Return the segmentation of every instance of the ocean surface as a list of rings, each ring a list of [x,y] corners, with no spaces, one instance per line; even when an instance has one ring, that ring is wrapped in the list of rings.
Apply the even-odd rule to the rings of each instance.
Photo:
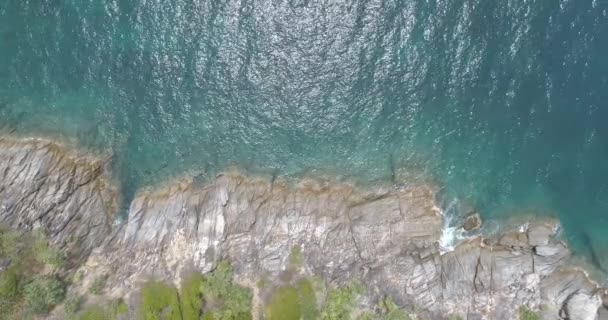
[[[405,1],[255,0],[1,0],[0,5],[0,131],[21,135],[41,135],[75,140],[84,148],[114,152],[112,165],[127,199],[138,189],[184,174],[212,175],[230,166],[288,177],[314,175],[335,177],[364,184],[385,181],[398,183],[425,176],[442,185],[446,203],[462,202],[476,207],[486,219],[500,221],[516,215],[547,215],[560,217],[566,237],[580,254],[608,260],[608,0],[413,0]]]

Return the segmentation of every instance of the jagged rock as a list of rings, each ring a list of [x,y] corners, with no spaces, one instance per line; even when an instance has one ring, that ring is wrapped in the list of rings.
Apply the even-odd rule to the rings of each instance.
[[[577,292],[570,297],[567,302],[566,309],[566,313],[569,320],[596,320],[598,311],[602,303],[601,298],[596,295],[591,295],[581,292]]]
[[[95,158],[76,154],[55,143],[41,140],[19,140],[8,138],[0,138],[0,223],[15,228],[30,230],[39,225],[43,227],[51,242],[69,253],[71,258],[77,260],[84,260],[93,248],[98,246],[110,232],[116,206],[115,193],[104,173],[103,162]]]
[[[332,284],[342,284],[358,278],[369,288],[367,302],[389,295],[400,305],[418,306],[422,317],[433,319],[444,318],[451,314],[470,314],[482,319],[515,319],[520,305],[543,306],[542,319],[558,319],[560,310],[570,304],[569,312],[582,316],[595,305],[592,297],[598,288],[582,271],[567,266],[568,248],[552,238],[555,228],[546,223],[535,223],[526,230],[506,231],[498,240],[477,238],[461,243],[451,252],[440,254],[438,243],[443,222],[435,201],[435,189],[425,185],[411,185],[406,188],[363,191],[349,185],[304,180],[293,186],[285,182],[227,173],[202,186],[189,178],[137,194],[130,204],[126,223],[112,227],[112,215],[115,211],[114,189],[108,182],[101,161],[67,151],[58,145],[42,141],[1,139],[0,145],[0,221],[16,228],[30,229],[39,224],[47,231],[53,241],[83,259],[87,257],[85,284],[100,274],[109,275],[107,286],[109,296],[122,296],[134,293],[141,281],[153,277],[179,283],[182,275],[190,271],[208,272],[222,259],[231,260],[238,278],[253,284],[263,275],[280,282],[293,247],[301,247],[300,274],[321,276]],[[577,298],[586,306],[583,311],[576,309]]]
[[[278,279],[289,258],[290,247],[301,246],[303,270],[336,283],[344,283],[354,278],[361,279],[376,298],[390,294],[398,304],[420,306],[431,319],[448,314],[466,314],[472,310],[483,310],[483,319],[513,319],[521,305],[540,306],[544,285],[550,290],[584,289],[589,282],[585,276],[578,282],[559,282],[579,272],[566,270],[554,281],[550,276],[564,264],[569,252],[561,243],[548,241],[545,247],[532,246],[528,238],[547,224],[533,225],[527,230],[506,232],[497,245],[486,245],[483,238],[476,238],[458,245],[453,252],[440,255],[437,245],[441,226],[441,218],[435,206],[433,190],[425,186],[412,186],[406,189],[379,193],[362,193],[350,186],[304,182],[291,188],[284,183],[247,177],[237,174],[223,174],[207,186],[197,189],[187,179],[156,191],[140,193],[132,203],[127,223],[96,257],[112,270],[114,287],[136,283],[145,273],[176,282],[182,270],[193,268],[204,272],[211,269],[219,259],[227,258],[232,261],[240,277],[254,280],[262,273]],[[547,300],[548,310],[561,310],[565,299]],[[547,228],[552,232],[544,237],[550,239],[555,229]]]
[[[271,183],[264,179],[249,178],[236,174],[223,174],[208,186],[196,188],[187,180],[176,183],[163,190],[141,193],[132,202],[127,223],[104,247],[99,260],[108,261],[118,283],[133,283],[144,273],[151,273],[160,277],[173,280],[183,271],[193,268],[205,272],[211,270],[219,259],[229,258],[240,273],[251,275],[267,274],[277,276],[282,272],[292,247],[299,245],[302,249],[304,262],[314,273],[336,281],[344,281],[363,275],[363,270],[383,266],[396,257],[406,248],[420,252],[434,250],[425,254],[432,259],[437,252],[434,246],[440,236],[441,216],[434,204],[434,191],[425,186],[415,187],[392,193],[361,193],[346,185],[327,185],[306,181],[293,188],[282,182]],[[413,271],[422,257],[418,256],[405,256]]]
[[[481,217],[479,213],[475,213],[466,217],[466,218],[463,225],[463,229],[467,231],[477,230],[477,229],[481,228],[482,222],[482,221]]]

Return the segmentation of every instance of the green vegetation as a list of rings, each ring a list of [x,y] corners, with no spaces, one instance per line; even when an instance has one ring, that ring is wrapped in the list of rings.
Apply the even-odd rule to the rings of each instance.
[[[249,289],[244,288],[233,283],[233,270],[229,263],[224,261],[219,263],[216,269],[212,272],[204,276],[201,283],[201,290],[203,295],[204,307],[203,313],[207,319],[225,320],[246,320],[251,319],[251,305],[252,295]]]
[[[116,299],[112,301],[111,302],[109,306],[110,313],[115,317],[127,314],[129,309],[127,304],[121,299]]]
[[[108,313],[104,308],[98,306],[94,306],[89,308],[88,308],[82,312],[82,314],[77,318],[80,320],[109,320],[111,319]]]
[[[109,320],[124,319],[129,310],[125,302],[119,299],[96,305],[86,305],[86,296],[72,294],[65,300],[67,283],[82,283],[84,273],[71,274],[65,271],[67,256],[52,246],[41,232],[22,233],[0,228],[0,269],[0,298],[0,320],[31,318],[47,314],[56,306],[62,303],[66,320]],[[228,262],[220,262],[216,269],[206,275],[194,274],[184,279],[180,291],[170,284],[154,281],[147,282],[141,288],[139,304],[135,309],[137,318],[144,320],[251,320],[252,296],[250,290],[233,283],[233,270]],[[264,317],[269,320],[335,320],[350,319],[360,294],[365,291],[358,281],[344,287],[327,290],[324,281],[313,278],[294,280],[290,277],[286,285],[276,288],[264,309]],[[410,320],[409,316],[389,299],[384,299],[378,304],[377,313],[364,313],[358,318],[372,320]],[[295,245],[290,252],[288,270],[295,271],[302,263],[301,248]],[[94,279],[88,289],[91,294],[102,295],[108,278],[104,275]],[[530,309],[523,307],[520,311],[520,319],[525,320],[539,319]],[[259,289],[271,290],[272,280],[261,280],[258,284]],[[328,296],[321,311],[317,306],[317,296]]]
[[[178,293],[176,288],[165,283],[152,281],[145,284],[141,292],[141,309],[140,307],[141,318],[145,320],[181,320],[181,314]]]
[[[67,260],[65,254],[51,246],[43,233],[39,231],[31,232],[22,232],[12,231],[0,226],[0,264],[4,264],[5,270],[0,273],[0,319],[12,319],[47,313],[56,305],[61,303],[65,295],[65,281],[63,277],[63,270]]]
[[[128,306],[121,300],[116,300],[102,306],[90,306],[81,311],[86,297],[71,295],[64,301],[67,285],[70,281],[81,282],[84,274],[80,273],[73,275],[64,271],[67,261],[65,253],[53,247],[41,231],[27,232],[19,232],[0,227],[0,265],[7,264],[6,270],[0,272],[0,320],[31,318],[49,313],[53,308],[63,302],[66,317],[70,319],[77,319],[92,320],[96,319],[113,320],[119,315],[128,312]],[[89,290],[94,294],[102,294],[107,277],[103,276],[95,279]]]
[[[0,319],[9,319],[14,312],[17,307],[19,302],[20,292],[20,285],[21,279],[17,269],[15,266],[12,266],[0,274],[0,310],[4,310],[0,314]]]
[[[185,320],[197,320],[201,318],[202,312],[203,296],[202,292],[202,288],[203,276],[199,274],[194,274],[189,277],[183,282],[182,286],[182,290],[180,299],[181,303],[182,317]]]
[[[100,295],[102,294],[106,284],[107,280],[107,275],[103,275],[95,278],[89,289],[89,292],[95,295]]]
[[[266,315],[269,320],[299,320],[301,317],[301,311],[299,301],[299,296],[297,290],[293,287],[288,286],[282,287],[276,289],[269,305],[266,309]]]
[[[64,307],[66,314],[72,316],[72,315],[76,315],[78,311],[80,311],[81,308],[84,302],[84,298],[83,297],[78,295],[79,296],[70,296],[65,300]]]
[[[233,283],[233,272],[231,266],[226,262],[221,262],[214,271],[206,275],[192,275],[185,280],[180,293],[172,286],[158,282],[150,282],[145,284],[141,293],[142,298],[139,310],[140,318],[146,320],[153,320],[157,319],[170,320],[174,319],[187,320],[210,319],[219,320],[251,320],[251,302],[252,296],[250,291]]]
[[[540,319],[539,315],[531,310],[526,306],[521,306],[519,309],[519,319],[522,320],[538,320]]]
[[[307,279],[303,279],[298,282],[296,286],[285,286],[275,289],[269,304],[266,307],[265,311],[267,319],[272,320],[312,320],[317,318],[316,296],[311,281]]]
[[[369,311],[365,311],[356,319],[359,320],[376,320],[377,316],[373,313]]]
[[[20,279],[17,268],[16,266],[12,266],[0,274],[0,299],[12,300],[18,297],[19,293],[19,285]]]
[[[390,297],[386,297],[385,299],[381,300],[379,304],[379,308],[381,312],[381,320],[412,320],[408,313],[398,307]]]
[[[63,300],[65,293],[64,285],[55,276],[41,275],[36,275],[24,288],[24,296],[27,309],[35,314],[43,314],[49,312],[53,306],[57,305]]]
[[[364,288],[362,284],[358,282],[354,282],[345,287],[333,289],[329,291],[327,301],[325,306],[321,313],[321,320],[333,320],[350,319],[351,314],[356,304],[356,299],[364,292]]]
[[[45,235],[41,231],[37,231],[33,233],[33,244],[32,248],[37,260],[41,263],[50,266],[57,268],[64,268],[66,261],[66,257],[64,253],[57,249],[51,247],[47,240]]]
[[[312,320],[317,318],[318,313],[316,303],[316,297],[313,285],[309,279],[303,279],[299,281],[297,285],[299,297],[299,302],[301,309],[302,320]]]
[[[289,257],[289,261],[292,267],[297,268],[301,267],[302,261],[302,255],[301,246],[297,245],[292,247],[290,253]]]
[[[121,298],[116,300],[112,300],[109,304],[102,306],[90,306],[81,312],[78,317],[72,319],[85,320],[114,320],[121,315],[125,315],[128,311],[128,307]]]

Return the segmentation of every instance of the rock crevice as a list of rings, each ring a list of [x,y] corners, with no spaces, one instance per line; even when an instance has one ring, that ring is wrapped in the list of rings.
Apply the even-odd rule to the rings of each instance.
[[[340,285],[359,278],[367,287],[370,302],[389,294],[399,305],[414,307],[429,318],[440,319],[451,314],[459,314],[472,319],[515,319],[519,306],[542,307],[543,318],[556,319],[565,313],[571,319],[586,319],[600,307],[598,288],[583,271],[568,265],[569,252],[566,246],[555,238],[556,224],[552,222],[537,222],[526,229],[506,232],[496,239],[474,238],[457,245],[453,251],[441,255],[438,244],[443,223],[441,212],[436,205],[435,190],[428,185],[411,185],[405,188],[361,191],[350,185],[304,180],[294,185],[275,179],[247,177],[235,172],[219,175],[210,183],[202,186],[191,179],[176,181],[167,186],[138,193],[130,204],[126,221],[114,227],[116,196],[100,160],[71,152],[55,144],[36,140],[5,139],[0,139],[0,222],[15,228],[31,229],[39,226],[48,233],[52,242],[66,249],[74,259],[80,258],[91,276],[102,273],[109,275],[108,286],[114,289],[111,294],[123,295],[135,292],[140,282],[151,277],[179,283],[180,277],[191,271],[208,272],[222,259],[230,259],[238,277],[254,284],[262,276],[277,280],[288,266],[292,247],[300,248],[300,273],[322,277],[329,283]]]

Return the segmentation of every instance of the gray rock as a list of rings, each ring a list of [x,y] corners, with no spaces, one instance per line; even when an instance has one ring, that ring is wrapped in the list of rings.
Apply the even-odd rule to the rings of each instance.
[[[519,247],[526,247],[529,245],[528,242],[528,237],[527,233],[524,233],[516,231],[507,231],[500,236],[499,244],[504,246]]]
[[[569,312],[585,317],[595,304],[592,295],[598,288],[583,272],[567,266],[568,249],[552,238],[554,228],[544,222],[533,224],[526,232],[506,231],[497,241],[477,238],[458,244],[452,252],[441,254],[438,245],[443,223],[435,198],[435,189],[425,185],[411,185],[402,189],[362,191],[350,185],[304,180],[293,186],[285,182],[244,176],[237,173],[226,173],[205,185],[186,179],[169,183],[164,187],[139,192],[130,204],[126,223],[112,226],[116,203],[113,188],[103,169],[103,162],[88,156],[79,155],[55,144],[43,141],[2,139],[0,143],[0,221],[16,228],[31,229],[38,224],[49,233],[53,242],[68,250],[72,256],[88,261],[81,267],[87,270],[83,284],[101,274],[110,275],[107,282],[108,295],[116,297],[133,294],[141,281],[154,277],[179,284],[182,276],[189,271],[209,272],[222,259],[231,259],[237,278],[244,283],[256,283],[262,275],[279,282],[284,278],[291,250],[295,246],[301,247],[301,263],[296,276],[319,275],[332,285],[344,284],[359,278],[369,289],[365,301],[373,301],[389,295],[400,305],[416,305],[422,316],[433,319],[446,317],[451,314],[472,314],[481,319],[515,319],[520,305],[543,306],[542,319],[557,319],[559,311],[570,305]],[[579,300],[585,307],[580,311],[574,304]]]
[[[594,320],[597,318],[598,310],[602,304],[600,298],[596,295],[590,295],[582,292],[578,292],[568,299],[566,307],[566,312],[569,320]]]
[[[93,248],[98,246],[110,232],[116,207],[116,194],[104,173],[103,162],[92,157],[79,155],[55,143],[41,140],[17,140],[9,138],[0,138],[0,223],[15,228],[30,230],[40,225],[49,236],[51,242],[67,251],[71,259],[81,261],[86,258]]]
[[[545,245],[541,246],[535,246],[534,251],[537,255],[546,257],[555,255],[559,253],[561,248],[558,246]]]
[[[550,225],[541,223],[542,224],[538,224],[531,226],[528,230],[528,234],[529,244],[533,246],[541,246],[549,244],[550,239],[555,233],[555,226]]]
[[[608,308],[608,289],[603,289],[602,291],[601,289],[599,293],[602,299],[602,303],[604,307]]]
[[[463,229],[467,231],[477,230],[481,228],[482,222],[482,221],[481,217],[479,213],[475,213],[466,217],[466,218],[463,225]]]

